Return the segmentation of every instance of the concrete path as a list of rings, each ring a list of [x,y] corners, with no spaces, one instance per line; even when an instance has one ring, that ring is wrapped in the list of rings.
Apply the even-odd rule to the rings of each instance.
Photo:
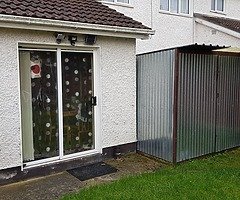
[[[120,171],[115,173],[92,179],[85,181],[81,181],[76,178],[68,173],[69,172],[64,172],[26,181],[16,183],[0,187],[0,199],[3,200],[51,200],[58,199],[65,194],[77,191],[85,186],[90,185],[94,185],[106,182],[117,180],[123,176],[128,175],[135,173],[149,172],[157,169],[165,165],[164,164],[156,160],[151,159],[138,154],[130,154],[118,159],[112,159],[105,162],[115,167]]]

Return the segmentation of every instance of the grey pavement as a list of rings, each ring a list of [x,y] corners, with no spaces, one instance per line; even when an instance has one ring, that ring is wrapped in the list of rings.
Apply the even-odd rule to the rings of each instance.
[[[78,191],[82,188],[88,185],[89,186],[109,182],[116,180],[126,175],[131,175],[135,173],[140,173],[153,171],[164,166],[165,164],[156,160],[134,153],[124,156],[119,159],[113,159],[106,161],[106,163],[115,167],[118,169],[118,172],[111,174],[99,177],[94,178],[86,181],[81,181],[76,178],[65,171],[64,172],[25,181],[15,183],[3,186],[0,186],[0,200],[51,200],[60,199],[63,195],[74,192]]]

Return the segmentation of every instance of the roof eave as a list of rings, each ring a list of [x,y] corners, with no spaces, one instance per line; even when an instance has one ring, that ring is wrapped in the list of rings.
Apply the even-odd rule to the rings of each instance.
[[[236,38],[240,38],[240,33],[224,27],[213,23],[203,19],[196,17],[195,18],[195,22],[199,24],[204,25],[208,27],[212,28],[224,33],[232,36]]]
[[[67,21],[55,20],[37,18],[25,17],[10,15],[6,15],[0,14],[0,27],[9,28],[20,29],[35,30],[55,32],[77,33],[80,34],[89,34],[105,36],[123,37],[128,38],[132,38],[147,39],[150,35],[154,35],[155,31],[148,29],[143,29],[123,27],[94,24],[74,22]]]

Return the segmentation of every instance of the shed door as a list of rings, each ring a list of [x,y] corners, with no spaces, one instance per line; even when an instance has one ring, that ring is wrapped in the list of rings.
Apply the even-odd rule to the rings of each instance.
[[[216,151],[220,151],[231,148],[236,147],[240,145],[240,120],[239,122],[240,116],[240,78],[239,80],[240,74],[240,57],[234,56],[225,56],[221,55],[223,56],[219,56],[219,70],[218,80],[217,109],[216,132]]]
[[[52,158],[61,159],[66,155],[94,149],[93,108],[94,99],[93,82],[93,58],[92,53],[87,53],[56,50],[20,50],[20,57],[21,91],[22,127],[23,155],[24,162],[40,160],[45,159],[52,160]]]

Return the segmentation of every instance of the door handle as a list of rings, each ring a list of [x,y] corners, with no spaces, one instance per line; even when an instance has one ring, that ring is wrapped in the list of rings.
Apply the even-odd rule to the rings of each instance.
[[[91,99],[91,104],[92,106],[96,106],[97,104],[97,97],[96,96],[92,96]]]

